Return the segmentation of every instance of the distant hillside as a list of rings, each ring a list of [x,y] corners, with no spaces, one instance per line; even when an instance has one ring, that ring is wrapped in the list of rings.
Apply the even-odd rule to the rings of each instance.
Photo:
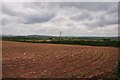
[[[3,38],[12,37],[10,38],[15,38],[20,39],[18,38],[23,39],[23,38],[26,39],[28,38],[29,39],[46,39],[59,38],[59,36],[54,36],[40,35],[21,35],[23,36],[17,35],[2,35]],[[78,39],[91,40],[116,40],[120,39],[120,38],[116,37],[96,37],[90,36],[92,37],[86,36],[82,37],[84,36],[61,36],[62,39]]]
[[[25,37],[30,37],[41,38],[49,38],[58,37],[56,36],[52,36],[40,35],[28,35]]]

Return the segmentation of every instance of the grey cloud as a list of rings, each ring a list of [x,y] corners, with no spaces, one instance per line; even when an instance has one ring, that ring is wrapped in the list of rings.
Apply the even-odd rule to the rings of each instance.
[[[98,18],[96,18],[96,20],[94,22],[91,23],[85,23],[85,25],[90,27],[104,27],[110,25],[118,24],[118,19],[117,16],[115,16],[113,15],[113,16],[111,15],[111,16],[107,16],[107,17],[105,15],[99,16]],[[112,16],[112,17],[111,16]]]
[[[83,13],[79,15],[75,15],[70,18],[77,21],[81,20],[90,19],[91,19],[91,15],[88,13]]]
[[[1,22],[2,26],[3,26],[9,23],[10,22],[6,19],[2,19],[2,24]]]
[[[9,16],[13,17],[14,18],[12,19],[17,18],[16,21],[11,19],[13,21],[19,23],[27,24],[40,23],[46,22],[52,19],[55,15],[55,13],[51,12],[53,11],[48,10],[45,12],[41,12],[45,10],[43,9],[42,11],[41,6],[42,5],[37,6],[34,4],[38,4],[37,3],[33,3],[34,5],[31,5],[31,3],[27,4],[28,3],[23,3],[25,4],[21,7],[23,8],[19,10],[18,8],[18,10],[14,8],[15,9],[11,9],[14,7],[10,8],[9,6],[3,4],[2,7],[3,5],[2,9],[2,13]],[[30,8],[36,11],[35,12],[35,13],[30,12],[28,11],[27,13],[28,7],[30,10]],[[33,7],[36,6],[37,8],[37,9]],[[7,22],[11,20],[8,20],[6,19]],[[5,23],[4,21],[3,24]],[[19,4],[21,4],[20,2]]]
[[[17,16],[18,13],[13,10],[14,9],[9,8],[9,6],[2,4],[2,13],[5,14],[12,16]]]
[[[117,2],[59,2],[55,3],[48,4],[51,6],[55,5],[53,6],[57,5],[63,8],[66,7],[75,7],[79,9],[84,9],[92,11],[98,11],[102,10],[106,11],[107,10],[111,8],[109,7],[113,7],[112,6],[117,4]]]
[[[24,24],[28,24],[41,23],[47,22],[52,19],[55,15],[53,14],[49,14],[41,16],[38,15],[34,15],[25,17],[25,20],[23,22]]]
[[[53,2],[26,2],[22,3],[17,3],[21,5],[11,6],[12,5],[17,4],[15,3],[8,3],[11,5],[6,4],[6,3],[2,5],[2,13],[5,15],[7,15],[7,17],[4,17],[2,25],[7,26],[4,30],[6,30],[7,33],[13,33],[11,32],[15,33],[13,34],[24,31],[25,34],[34,33],[34,32],[39,33],[40,30],[41,32],[41,34],[46,32],[46,34],[46,35],[51,33],[53,36],[55,33],[52,33],[55,30],[56,33],[60,30],[63,30],[67,36],[70,33],[68,32],[72,32],[71,35],[77,35],[82,34],[89,35],[89,33],[87,33],[89,29],[89,28],[93,27],[91,31],[92,33],[90,34],[94,34],[94,30],[98,27],[105,27],[109,25],[117,24],[117,3],[113,3],[109,2],[104,3],[100,2],[101,3],[95,2],[59,2],[61,3]],[[9,31],[9,28],[14,28],[14,31]],[[99,15],[99,13],[104,13],[103,15]],[[43,29],[45,32],[42,32]],[[21,26],[25,26],[25,27],[21,27]],[[85,32],[83,33],[79,33],[81,32]],[[97,14],[94,14],[95,12]],[[11,27],[8,26],[11,25]],[[92,12],[93,14],[91,14]],[[25,28],[25,30],[23,29]],[[47,27],[47,31],[46,29]],[[73,30],[74,28],[74,32]],[[79,32],[77,32],[78,30]],[[84,12],[85,11],[87,12]],[[95,17],[96,16],[98,17]],[[111,18],[108,18],[109,17]],[[20,26],[17,26],[18,25]],[[82,30],[83,28],[83,31]]]
[[[76,20],[83,20],[88,19],[90,18],[89,11],[98,11],[102,10],[106,11],[106,10],[110,9],[111,5],[117,4],[115,3],[105,3],[99,2],[101,3],[93,2],[95,3],[87,2],[59,2],[61,3],[53,2],[44,2],[42,3],[34,2],[32,3],[24,3],[23,7],[24,6],[25,7],[24,11],[28,10],[27,9],[27,8],[31,8],[35,10],[39,10],[36,12],[38,12],[37,14],[42,12],[38,11],[42,9],[44,10],[45,9],[50,10],[48,9],[53,9],[57,6],[58,6],[63,9],[67,7],[75,7],[81,10],[88,10],[88,13],[83,13],[80,15],[72,16],[71,19]],[[30,15],[29,17],[29,11],[27,16],[26,14],[25,14],[19,11],[19,12],[16,11],[11,8],[8,8],[10,7],[3,4],[2,11],[3,13],[13,16],[19,16],[24,19],[21,19],[25,21],[22,21],[23,23],[28,24],[37,23],[46,22],[53,18],[55,15],[52,14],[51,16],[52,10],[47,13],[48,15],[41,16],[39,15]],[[110,11],[113,12],[114,12],[114,8]],[[57,10],[56,11],[57,13]],[[20,21],[21,23],[21,20]]]

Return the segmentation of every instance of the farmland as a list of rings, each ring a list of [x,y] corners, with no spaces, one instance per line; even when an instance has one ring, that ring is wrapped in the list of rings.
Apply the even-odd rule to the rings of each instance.
[[[10,41],[3,41],[2,44],[2,62],[2,74],[3,78],[47,78],[84,78],[103,77],[114,78],[116,77],[116,73],[118,56],[118,48],[116,47],[112,47],[94,46],[89,46],[73,45],[61,44],[57,44],[33,43],[18,42]]]
[[[83,45],[98,46],[107,46],[116,47],[120,47],[119,43],[120,43],[119,37],[70,37],[66,36],[68,37],[62,36],[63,37],[56,36],[52,36],[38,35],[33,35],[21,36],[17,36],[13,35],[15,36],[11,35],[13,36],[2,36],[2,38],[0,39],[7,41],[13,41],[22,42],[37,43],[43,43],[58,44],[64,44],[79,45]]]

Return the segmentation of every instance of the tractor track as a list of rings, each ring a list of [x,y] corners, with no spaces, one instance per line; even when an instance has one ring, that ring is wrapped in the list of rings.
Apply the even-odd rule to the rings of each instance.
[[[71,78],[75,77],[80,78],[90,78],[100,74],[104,75],[104,73],[110,74],[107,72],[114,72],[117,65],[118,55],[118,48],[111,47],[93,46],[89,46],[71,45],[53,44],[29,43],[17,42],[3,41],[2,44],[2,61],[2,72],[3,78],[40,78],[44,77],[57,78]],[[115,76],[111,76],[109,77],[113,77]]]

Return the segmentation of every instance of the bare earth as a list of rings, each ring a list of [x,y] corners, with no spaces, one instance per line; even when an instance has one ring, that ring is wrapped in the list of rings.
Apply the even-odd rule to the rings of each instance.
[[[75,78],[73,77],[82,78],[89,78],[95,76],[107,74],[106,78],[107,77],[115,77],[115,73],[114,75],[116,69],[118,56],[118,48],[110,47],[104,47],[98,46],[100,47],[73,45],[55,44],[30,43],[14,42],[7,41],[3,41],[2,44],[2,68],[2,74],[3,78],[41,78],[45,77],[49,78]]]

